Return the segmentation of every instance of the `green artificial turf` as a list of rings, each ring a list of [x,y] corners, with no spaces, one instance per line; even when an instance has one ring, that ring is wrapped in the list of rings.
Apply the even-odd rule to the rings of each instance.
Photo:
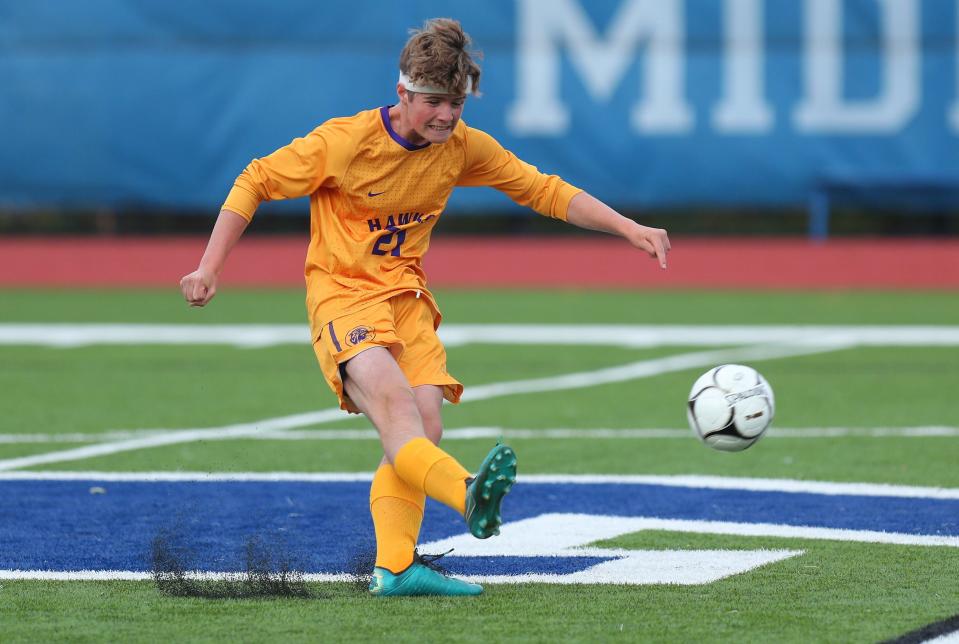
[[[871,642],[893,637],[959,612],[954,572],[959,564],[959,549],[644,531],[601,544],[605,547],[640,549],[785,548],[803,550],[803,555],[703,586],[493,585],[476,600],[422,599],[376,601],[351,584],[313,584],[314,599],[209,600],[165,597],[149,582],[70,582],[0,581],[0,641],[443,641],[592,642],[598,641]],[[289,345],[252,349],[223,346],[94,346],[69,349],[0,345],[1,435],[96,433],[121,430],[212,428],[333,408],[335,404],[308,347]],[[511,438],[523,474],[690,474],[959,487],[959,448],[955,437],[851,436],[805,438],[774,432],[747,451],[734,454],[712,451],[689,435],[663,438]],[[439,291],[447,323],[959,325],[959,299],[952,293],[524,291]],[[777,393],[776,428],[959,426],[959,409],[953,399],[959,348],[946,346],[858,347],[754,362]],[[533,394],[507,395],[444,409],[447,428],[490,427],[509,430],[685,428],[685,396],[704,366],[629,381]],[[226,285],[209,309],[189,310],[172,287],[169,291],[0,290],[0,323],[58,322],[204,323],[306,323],[300,290],[234,291]],[[371,472],[381,452],[376,440],[260,440],[242,439],[193,441],[90,458],[53,461],[30,469],[108,471],[219,471]],[[706,349],[699,347],[624,348],[533,345],[468,345],[449,348],[450,371],[472,389],[487,384],[585,372]],[[75,448],[80,442],[5,442],[0,438],[0,460]],[[494,438],[445,441],[444,447],[469,467],[480,461]],[[370,427],[365,418],[344,416],[302,427],[318,434],[333,429]]]

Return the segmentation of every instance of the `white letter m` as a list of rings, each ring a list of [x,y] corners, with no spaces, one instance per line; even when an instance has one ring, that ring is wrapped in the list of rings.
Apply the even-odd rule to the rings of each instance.
[[[568,129],[569,112],[559,99],[560,39],[568,48],[571,62],[592,98],[597,101],[608,101],[634,57],[635,50],[643,39],[649,39],[648,57],[645,63],[643,97],[633,108],[631,118],[633,128],[639,132],[672,133],[690,130],[693,123],[692,109],[683,99],[684,71],[684,47],[683,0],[626,0],[611,21],[605,41],[600,37],[576,0],[518,0],[517,101],[510,107],[507,118],[509,127],[517,135],[560,135]]]

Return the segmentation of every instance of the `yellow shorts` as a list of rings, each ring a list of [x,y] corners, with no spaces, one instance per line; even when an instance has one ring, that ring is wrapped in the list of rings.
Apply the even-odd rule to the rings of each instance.
[[[379,346],[389,349],[412,387],[423,385],[435,385],[443,387],[445,399],[457,404],[463,391],[463,385],[446,372],[446,352],[436,333],[440,317],[426,297],[418,297],[417,292],[405,292],[379,303],[330,321],[319,330],[319,337],[315,338],[313,347],[327,383],[338,397],[341,408],[353,413],[361,413],[344,391],[342,366],[350,359],[364,350]]]

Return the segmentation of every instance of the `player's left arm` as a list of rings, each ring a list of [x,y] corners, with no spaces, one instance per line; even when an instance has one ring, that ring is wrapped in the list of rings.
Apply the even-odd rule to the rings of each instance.
[[[586,192],[579,192],[569,202],[566,219],[570,223],[581,228],[609,233],[620,236],[659,261],[661,268],[667,269],[667,255],[670,249],[670,244],[666,230],[644,226],[622,215]]]
[[[501,191],[519,204],[530,207],[543,215],[568,221],[578,227],[611,233],[623,237],[636,247],[645,251],[658,260],[662,268],[666,268],[666,257],[671,245],[665,230],[643,226],[621,215],[610,207],[555,175],[540,173],[536,167],[524,162],[502,147],[492,136],[478,129],[465,127],[466,158],[463,170],[457,181],[457,185],[470,186],[489,186]]]

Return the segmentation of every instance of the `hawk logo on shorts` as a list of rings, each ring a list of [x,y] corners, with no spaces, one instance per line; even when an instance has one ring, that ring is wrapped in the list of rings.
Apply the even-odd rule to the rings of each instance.
[[[375,331],[372,327],[366,326],[359,326],[349,331],[346,337],[346,343],[350,346],[355,346],[363,342],[371,339],[375,337]]]

